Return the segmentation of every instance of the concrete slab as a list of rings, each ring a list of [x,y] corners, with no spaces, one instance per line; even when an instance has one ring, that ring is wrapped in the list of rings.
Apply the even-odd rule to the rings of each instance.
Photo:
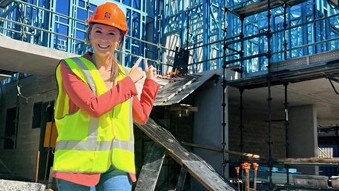
[[[46,186],[42,184],[38,183],[30,182],[16,181],[12,180],[8,180],[0,179],[0,190],[7,191],[44,191]]]
[[[49,48],[20,41],[9,38],[8,37],[0,36],[0,69],[16,72],[25,73],[35,75],[45,75],[45,76],[54,74],[56,65],[58,64],[59,60],[68,57],[73,57],[78,55],[62,51]]]

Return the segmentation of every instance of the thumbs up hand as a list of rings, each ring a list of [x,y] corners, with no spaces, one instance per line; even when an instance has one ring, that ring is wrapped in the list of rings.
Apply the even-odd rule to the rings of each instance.
[[[148,66],[148,63],[146,58],[145,61],[145,66],[146,78],[149,79],[156,81],[158,77],[156,68],[155,68],[151,65],[152,66]]]
[[[140,65],[142,58],[141,56],[136,62],[132,68],[131,69],[130,74],[129,72],[129,77],[131,78],[134,83],[135,83],[144,77],[144,73],[139,65]]]

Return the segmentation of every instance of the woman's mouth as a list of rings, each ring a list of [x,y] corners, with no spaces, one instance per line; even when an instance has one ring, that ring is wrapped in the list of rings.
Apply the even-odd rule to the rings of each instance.
[[[107,49],[111,46],[109,45],[104,45],[98,44],[98,47],[101,49]]]

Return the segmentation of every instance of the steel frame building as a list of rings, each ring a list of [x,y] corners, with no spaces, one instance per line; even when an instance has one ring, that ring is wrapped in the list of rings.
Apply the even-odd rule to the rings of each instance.
[[[338,31],[339,21],[338,10],[326,1],[315,0],[311,1],[288,1],[284,4],[271,1],[272,7],[268,13],[265,9],[256,8],[257,1],[212,0],[178,1],[169,0],[163,1],[156,0],[144,1],[127,1],[121,0],[117,2],[125,9],[130,29],[123,51],[126,63],[133,63],[135,56],[147,57],[157,65],[172,65],[177,46],[190,51],[189,63],[190,72],[194,73],[223,67],[224,62],[230,65],[238,65],[242,69],[244,74],[253,74],[267,70],[268,60],[266,54],[270,54],[272,63],[338,49],[339,45]],[[86,30],[86,19],[91,15],[97,4],[105,2],[101,0],[53,1],[35,0],[23,1],[15,0],[0,10],[1,21],[0,26],[1,34],[9,37],[44,46],[78,54],[84,53],[87,47],[84,41]],[[245,10],[251,5],[251,11]]]

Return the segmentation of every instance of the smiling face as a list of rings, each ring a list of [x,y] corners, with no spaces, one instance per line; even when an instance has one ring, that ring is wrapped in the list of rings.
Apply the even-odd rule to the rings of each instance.
[[[122,38],[122,34],[120,30],[114,27],[106,25],[100,24],[94,24],[91,28],[89,36],[89,40],[92,46],[95,53],[103,56],[107,56],[114,53],[114,52],[120,44]]]

